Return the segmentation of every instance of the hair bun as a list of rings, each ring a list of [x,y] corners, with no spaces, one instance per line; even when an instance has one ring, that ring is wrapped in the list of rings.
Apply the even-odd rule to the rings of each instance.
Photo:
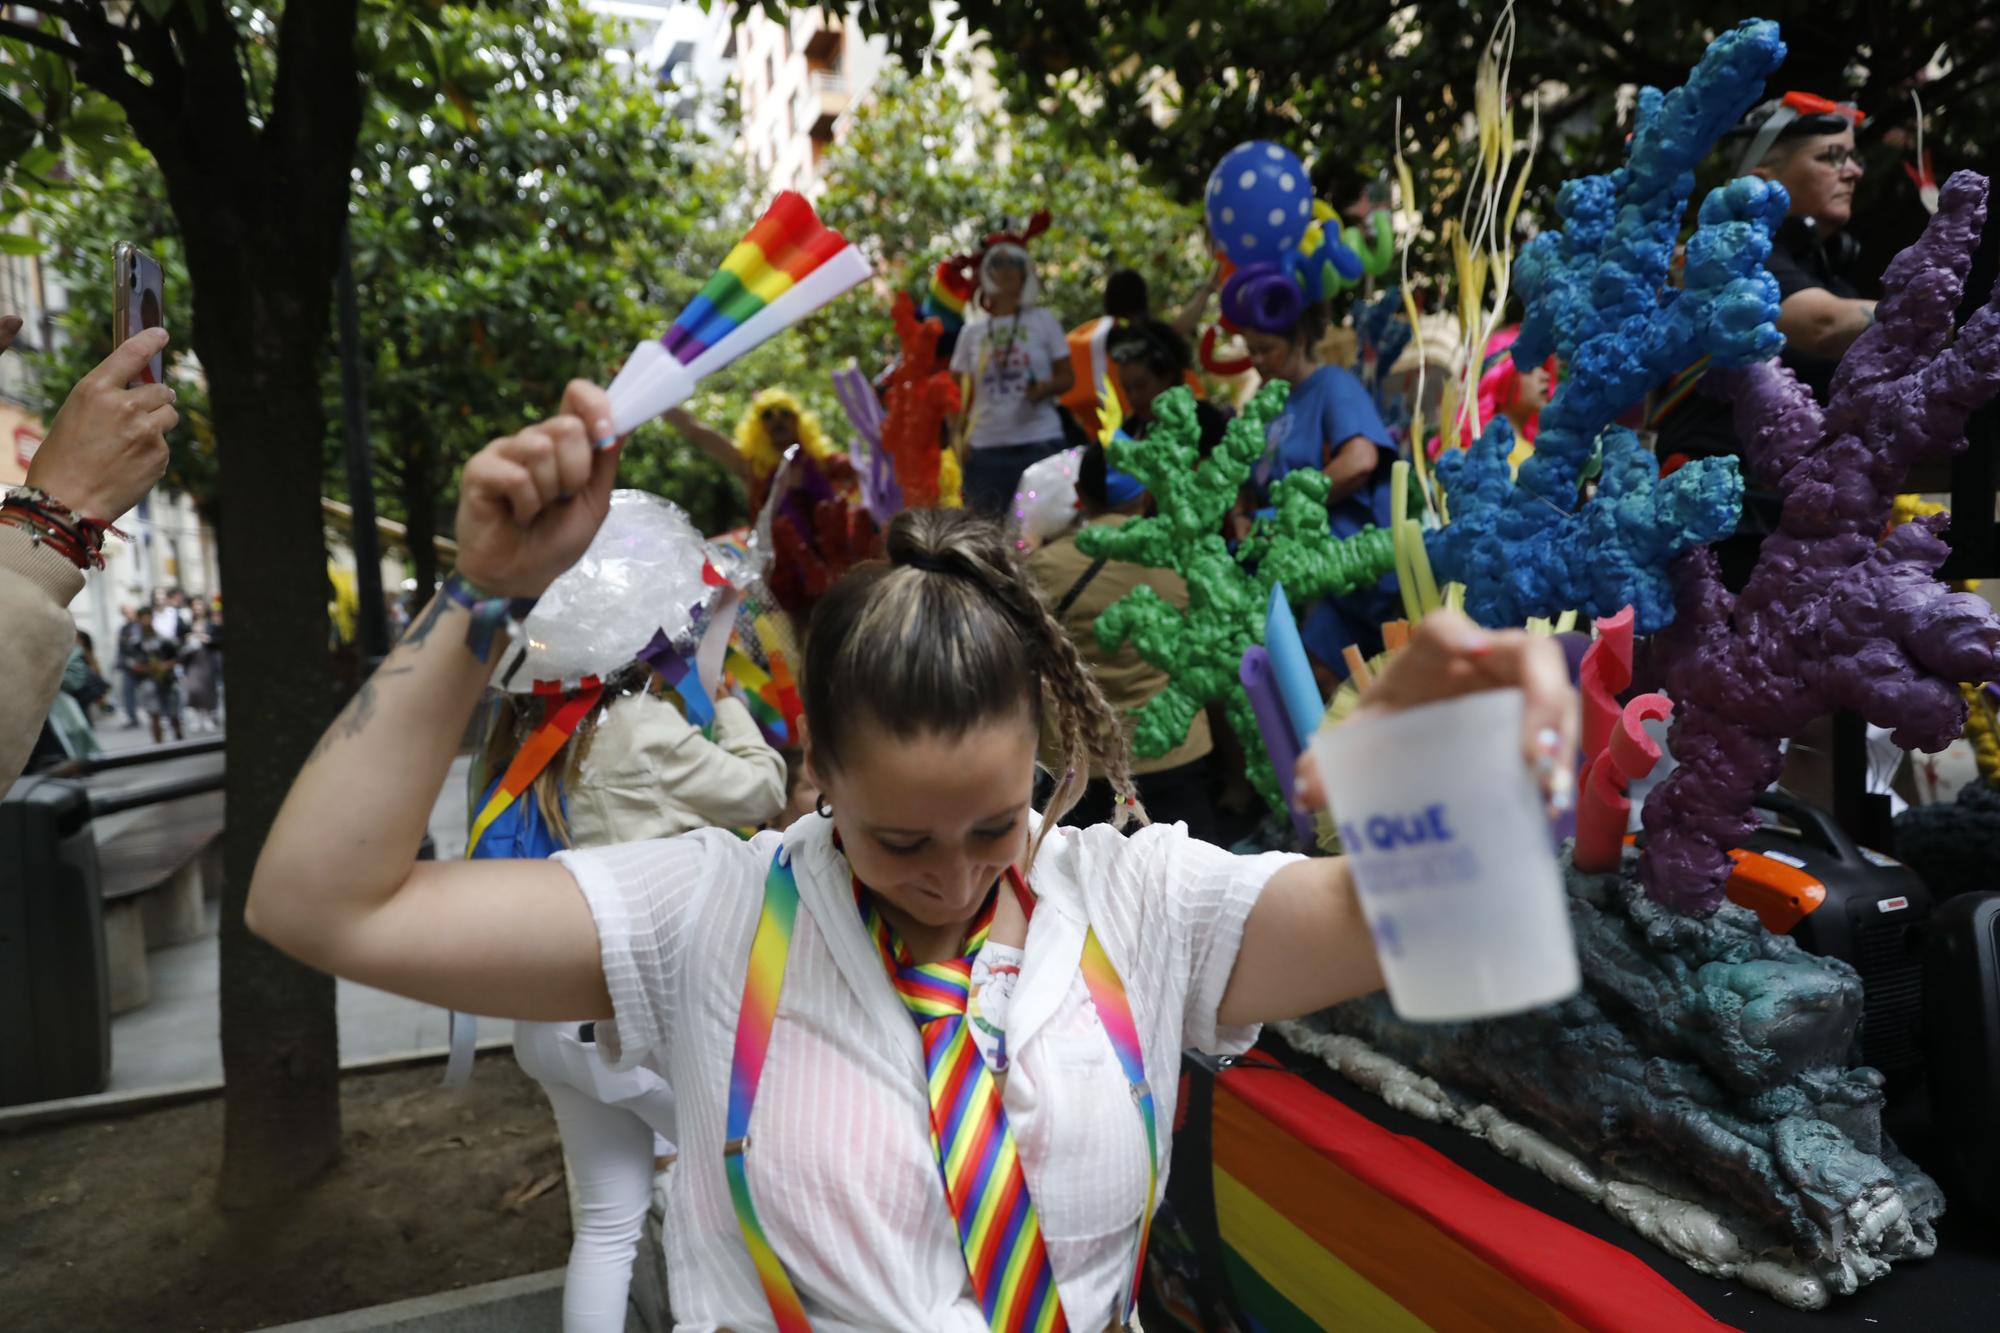
[[[975,579],[990,584],[996,575],[1013,575],[1012,546],[1000,524],[963,509],[906,509],[893,518],[885,535],[884,552],[891,565]]]

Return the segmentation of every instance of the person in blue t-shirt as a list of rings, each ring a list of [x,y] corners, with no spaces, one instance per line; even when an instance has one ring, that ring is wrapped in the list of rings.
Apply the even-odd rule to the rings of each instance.
[[[1286,407],[1268,428],[1269,448],[1252,476],[1261,503],[1268,503],[1269,488],[1290,472],[1305,468],[1319,469],[1330,479],[1329,528],[1335,539],[1353,536],[1366,526],[1389,528],[1392,467],[1398,457],[1372,398],[1354,375],[1342,367],[1318,363],[1313,350],[1327,331],[1328,313],[1324,303],[1307,302],[1291,320],[1254,320],[1245,327],[1244,337],[1253,366],[1265,380],[1283,379],[1293,386]],[[1401,614],[1396,578],[1388,573],[1373,587],[1313,604],[1301,626],[1301,637],[1314,661],[1334,682],[1347,676],[1342,649],[1354,643],[1366,657],[1381,651],[1380,624]]]

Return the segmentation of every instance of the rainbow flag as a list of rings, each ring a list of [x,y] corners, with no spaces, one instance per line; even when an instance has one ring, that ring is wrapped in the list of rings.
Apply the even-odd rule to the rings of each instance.
[[[956,259],[947,259],[933,269],[929,289],[919,311],[921,318],[938,318],[943,328],[949,332],[964,325],[966,308],[972,292],[972,284],[967,273]]]
[[[1217,1077],[1212,1110],[1212,1169],[1216,1213],[1230,1285],[1244,1314],[1261,1333],[1415,1333],[1462,1329],[1532,1329],[1552,1333],[1686,1333],[1724,1327],[1636,1255],[1518,1202],[1414,1139],[1398,1136],[1287,1070],[1245,1062]]]
[[[608,387],[616,434],[621,435],[687,400],[701,379],[717,371],[866,279],[872,271],[865,258],[837,232],[825,228],[803,195],[782,192],[660,339],[639,343]]]
[[[781,194],[672,325],[661,341],[676,359],[687,365],[722,341],[848,245],[841,235],[823,226],[807,201],[794,191]]]

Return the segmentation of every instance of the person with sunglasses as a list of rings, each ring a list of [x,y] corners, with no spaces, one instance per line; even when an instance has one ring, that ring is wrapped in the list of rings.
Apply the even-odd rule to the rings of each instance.
[[[1057,402],[1073,387],[1075,375],[1061,323],[1040,302],[1040,284],[1023,240],[1003,235],[990,243],[978,260],[977,304],[985,316],[967,323],[954,349],[950,370],[961,378],[961,410],[955,433],[960,443],[964,499],[967,507],[995,517],[1005,512],[1027,467],[1065,447],[1065,425]]]
[[[1874,321],[1875,301],[1861,298],[1857,245],[1845,234],[1852,218],[1855,189],[1864,172],[1854,137],[1862,116],[1857,109],[1810,94],[1790,93],[1754,108],[1726,142],[1739,149],[1736,175],[1756,175],[1783,185],[1791,199],[1787,219],[1776,236],[1768,265],[1782,292],[1778,326],[1787,338],[1786,361],[1824,403],[1834,366],[1857,337]]]
[[[665,412],[664,419],[708,457],[738,479],[745,488],[749,517],[753,523],[766,504],[771,482],[787,451],[794,445],[840,490],[852,485],[851,465],[838,448],[825,438],[816,415],[804,407],[798,398],[785,389],[773,387],[760,390],[739,420],[733,438],[699,420],[682,407]]]
[[[1863,287],[1875,276],[1862,270],[1858,244],[1846,233],[1852,219],[1855,187],[1864,172],[1854,136],[1862,117],[1857,108],[1808,93],[1792,92],[1755,106],[1720,144],[1735,176],[1754,175],[1783,185],[1790,199],[1787,218],[1775,234],[1766,267],[1778,283],[1781,303],[1777,324],[1787,341],[1780,358],[1823,405],[1827,401],[1833,372],[1850,345],[1874,321],[1875,301],[1862,296]],[[1707,397],[1696,388],[1703,367],[1690,367],[1657,399],[1648,423],[1658,432],[1657,452],[1664,459],[1741,454],[1729,401]],[[1746,493],[1744,517],[1736,536],[1716,545],[1726,584],[1739,587],[1776,517],[1776,498]]]

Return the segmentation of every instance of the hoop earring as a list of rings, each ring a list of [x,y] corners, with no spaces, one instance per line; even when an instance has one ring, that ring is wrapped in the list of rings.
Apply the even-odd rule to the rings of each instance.
[[[825,818],[830,818],[833,812],[831,807],[824,794],[822,793],[816,796],[814,809],[817,814]]]

